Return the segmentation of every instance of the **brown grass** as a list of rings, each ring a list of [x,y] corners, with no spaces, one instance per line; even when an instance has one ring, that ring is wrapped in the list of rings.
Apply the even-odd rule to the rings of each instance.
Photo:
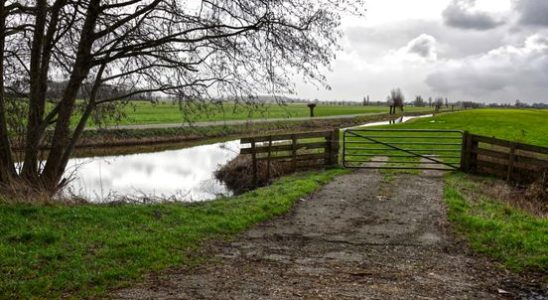
[[[486,196],[494,199],[498,199],[520,209],[539,217],[548,217],[548,186],[546,183],[546,175],[528,186],[517,185],[511,185],[502,180],[490,180],[476,176],[477,182],[480,188]]]
[[[268,167],[267,161],[257,161],[257,184],[255,185],[253,181],[253,168],[251,155],[243,155],[241,154],[232,160],[215,172],[215,177],[226,184],[235,194],[240,194],[258,187],[269,185],[274,179],[293,173],[295,173],[291,161],[270,161],[270,175],[267,179]],[[299,165],[299,170],[315,168],[312,166],[317,166],[316,160],[309,161],[310,166],[308,167],[302,164]]]

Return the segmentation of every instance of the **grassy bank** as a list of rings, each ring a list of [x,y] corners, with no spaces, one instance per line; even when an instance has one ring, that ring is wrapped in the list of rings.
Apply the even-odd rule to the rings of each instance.
[[[477,109],[473,110],[461,111],[453,113],[443,113],[430,118],[424,118],[412,120],[406,123],[394,125],[390,128],[412,129],[410,128],[429,129],[447,129],[466,130],[474,134],[490,136],[520,142],[544,146],[548,146],[548,110],[510,109]]]
[[[286,105],[270,104],[266,104],[250,106],[242,105],[235,105],[231,103],[226,103],[222,105],[216,105],[210,104],[199,107],[185,108],[193,113],[189,116],[184,116],[178,104],[168,103],[163,103],[153,104],[149,102],[141,101],[135,101],[123,108],[123,112],[128,117],[120,120],[119,124],[123,125],[144,124],[153,124],[180,123],[187,118],[193,122],[208,121],[239,120],[256,119],[290,118],[309,117],[309,109],[306,103],[291,103]],[[318,104],[314,111],[317,117],[363,114],[376,114],[388,112],[388,106],[334,105]],[[410,106],[406,108],[406,112],[422,112],[433,111],[432,107],[414,107]]]
[[[473,178],[460,173],[447,176],[445,182],[444,198],[448,206],[448,217],[458,233],[464,236],[473,250],[485,254],[501,263],[508,268],[514,271],[536,271],[547,275],[548,269],[548,219],[520,209],[510,203],[506,203],[484,193],[487,185],[492,184],[493,179],[485,179]]]
[[[396,118],[387,114],[374,114],[342,119],[314,119],[303,121],[292,120],[264,123],[224,126],[215,126],[188,128],[189,127],[144,129],[137,129],[95,130],[85,131],[79,144],[86,146],[79,148],[77,155],[82,156],[106,155],[156,151],[162,150],[166,147],[175,148],[182,144],[194,143],[206,140],[217,139],[225,140],[230,138],[237,139],[244,136],[303,131],[320,130],[342,127],[354,126],[370,122],[383,121]],[[410,115],[419,113],[407,113]]]
[[[204,258],[194,255],[199,244],[209,239],[227,238],[257,223],[288,211],[297,200],[313,191],[336,176],[346,171],[337,169],[324,172],[291,176],[278,181],[271,186],[256,190],[237,197],[202,203],[190,204],[126,205],[92,205],[70,206],[58,205],[0,204],[0,284],[0,298],[57,298],[68,295],[77,297],[102,295],[107,289],[124,286],[146,273],[162,270],[170,267],[195,264]]]

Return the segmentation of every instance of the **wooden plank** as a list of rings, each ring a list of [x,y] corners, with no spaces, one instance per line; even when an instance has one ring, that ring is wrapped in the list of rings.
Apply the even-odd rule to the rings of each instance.
[[[325,155],[324,153],[319,153],[315,154],[302,154],[298,155],[295,157],[295,161],[309,160],[312,159],[322,159],[326,156]],[[274,156],[270,157],[270,160],[273,161],[285,160],[290,161],[294,158],[293,155],[287,155],[285,156]],[[257,158],[258,161],[268,160],[268,157],[260,157],[262,158]]]
[[[328,137],[331,133],[331,131],[316,131],[314,132],[304,132],[288,134],[272,135],[272,141],[291,140],[293,135],[294,135],[296,139],[313,138]],[[250,143],[253,141],[258,142],[266,142],[269,140],[269,136],[260,136],[256,137],[252,137],[242,138],[240,141],[241,144],[245,144]]]
[[[509,153],[505,152],[496,151],[482,148],[477,148],[479,149],[474,149],[472,152],[477,154],[479,156],[485,156],[503,159],[507,160],[509,157]]]
[[[499,170],[506,172],[507,168],[507,165],[504,163],[494,162],[496,161],[480,160],[478,159],[476,163],[478,167],[487,167]]]
[[[478,165],[487,166],[507,171],[509,166],[508,160],[504,160],[496,158],[484,157],[478,157]],[[516,171],[518,172],[523,171],[532,172],[530,171],[537,172],[541,171],[544,167],[536,164],[522,163],[523,162],[513,161],[513,169],[520,169]]]
[[[540,146],[520,143],[510,141],[506,140],[496,139],[498,138],[476,135],[472,135],[474,141],[502,146],[510,148],[515,144],[516,149],[548,154],[548,148]]]
[[[263,153],[267,153],[270,151],[274,152],[283,151],[292,151],[295,146],[298,151],[303,149],[308,150],[313,149],[326,148],[326,142],[316,142],[314,143],[297,143],[296,146],[289,144],[269,146],[264,146],[252,148],[243,148],[240,150],[240,154]]]
[[[514,162],[525,164],[528,164],[536,166],[544,167],[548,167],[548,160],[545,160],[522,155],[514,154]],[[510,153],[505,153],[497,151],[481,148],[474,150],[474,152],[481,156],[485,156],[507,160],[509,159]]]

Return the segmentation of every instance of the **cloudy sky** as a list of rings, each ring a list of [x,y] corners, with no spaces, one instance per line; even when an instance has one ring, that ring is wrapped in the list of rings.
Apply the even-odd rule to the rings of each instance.
[[[517,99],[527,102],[539,102],[548,103],[548,0],[366,0],[367,13],[365,18],[346,17],[343,23],[344,37],[342,41],[343,50],[339,54],[328,75],[328,84],[333,88],[329,91],[302,84],[298,84],[298,97],[326,100],[340,99],[357,101],[370,94],[372,100],[384,100],[392,88],[400,87],[409,100],[416,95],[447,97],[451,100],[470,100],[486,102],[513,102]]]

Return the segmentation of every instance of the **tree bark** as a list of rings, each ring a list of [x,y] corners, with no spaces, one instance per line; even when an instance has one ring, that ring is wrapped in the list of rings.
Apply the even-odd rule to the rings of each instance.
[[[38,177],[38,157],[39,145],[41,137],[40,133],[40,129],[45,106],[45,99],[39,98],[39,93],[42,83],[40,80],[42,60],[42,53],[47,14],[47,0],[38,0],[35,9],[35,20],[33,39],[30,62],[30,89],[28,115],[28,119],[26,135],[25,148],[24,163],[21,176],[28,181],[35,181]]]
[[[75,62],[68,84],[64,91],[53,136],[51,148],[42,175],[42,182],[46,188],[52,192],[57,190],[59,182],[64,172],[63,158],[65,157],[70,141],[70,120],[72,115],[77,94],[83,81],[87,76],[89,72],[92,58],[91,54],[91,50],[94,40],[94,31],[95,25],[100,9],[100,0],[92,0],[89,5],[85,21],[82,30]]]
[[[0,76],[0,184],[9,184],[10,180],[17,174],[13,162],[11,148],[11,144],[9,138],[9,134],[7,125],[5,105],[4,82],[3,76]],[[0,0],[0,73],[4,75],[4,51],[6,31],[6,21],[5,0]]]

